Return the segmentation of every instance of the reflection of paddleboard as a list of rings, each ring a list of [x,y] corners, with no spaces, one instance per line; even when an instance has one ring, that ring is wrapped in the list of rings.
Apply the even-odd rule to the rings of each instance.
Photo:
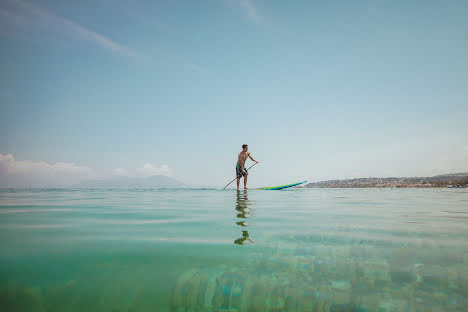
[[[267,187],[262,188],[258,188],[258,190],[280,190],[282,189],[291,187],[299,185],[307,182],[308,181],[304,181],[302,182],[296,183],[284,185],[279,186]]]

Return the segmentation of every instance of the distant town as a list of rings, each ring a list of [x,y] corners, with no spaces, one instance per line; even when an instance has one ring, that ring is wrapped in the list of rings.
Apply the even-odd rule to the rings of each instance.
[[[399,177],[377,178],[370,177],[368,178],[360,178],[340,180],[333,180],[310,183],[304,186],[308,188],[443,188],[466,188],[468,185],[468,173],[457,173],[455,174],[447,174],[430,177]]]

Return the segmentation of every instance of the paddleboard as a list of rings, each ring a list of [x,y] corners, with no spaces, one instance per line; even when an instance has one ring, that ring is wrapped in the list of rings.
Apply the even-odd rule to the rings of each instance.
[[[258,188],[258,190],[280,190],[282,189],[291,187],[299,185],[307,182],[308,181],[305,181],[301,182],[290,184],[278,186],[266,187],[262,188]]]

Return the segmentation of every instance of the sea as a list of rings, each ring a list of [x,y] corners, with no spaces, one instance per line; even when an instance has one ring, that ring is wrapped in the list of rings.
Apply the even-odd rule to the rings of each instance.
[[[176,312],[217,311],[332,311],[468,311],[468,189],[318,189],[292,188],[279,191],[252,190],[180,189],[0,189],[0,311],[133,311],[172,311]]]

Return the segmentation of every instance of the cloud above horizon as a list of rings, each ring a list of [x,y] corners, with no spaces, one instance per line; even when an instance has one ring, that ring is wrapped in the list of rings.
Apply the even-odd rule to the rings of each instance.
[[[126,169],[122,168],[116,168],[113,170],[113,174],[119,176],[127,176],[128,174]]]
[[[86,180],[95,180],[104,179],[113,175],[131,177],[140,177],[144,178],[156,175],[171,176],[172,172],[168,165],[164,164],[158,167],[151,163],[147,163],[140,167],[133,170],[128,170],[124,168],[117,168],[110,172],[98,174],[95,170],[87,166],[80,166],[70,162],[57,162],[53,164],[44,161],[16,160],[12,154],[0,154],[0,188],[49,187],[66,187],[75,185]]]
[[[51,28],[55,31],[58,31],[64,33],[69,36],[74,38],[91,42],[103,48],[128,56],[139,58],[138,54],[127,47],[114,41],[107,37],[73,21],[63,17],[57,16],[39,7],[32,3],[22,0],[11,0],[10,3],[16,4],[10,9],[0,8],[0,15],[4,17],[8,21],[12,22],[13,26],[31,26],[47,28]]]
[[[159,167],[155,166],[155,165],[150,163],[146,163],[143,167],[136,168],[135,170],[128,170],[124,168],[116,168],[113,170],[113,174],[118,176],[137,177],[148,177],[157,175],[170,176],[172,175],[172,172],[168,165],[163,164]]]
[[[39,187],[62,186],[67,186],[72,185],[86,179],[91,179],[97,177],[92,169],[86,166],[77,166],[76,164],[67,162],[59,162],[52,164],[42,161],[36,162],[28,160],[17,161],[12,154],[0,155],[0,187]]]

